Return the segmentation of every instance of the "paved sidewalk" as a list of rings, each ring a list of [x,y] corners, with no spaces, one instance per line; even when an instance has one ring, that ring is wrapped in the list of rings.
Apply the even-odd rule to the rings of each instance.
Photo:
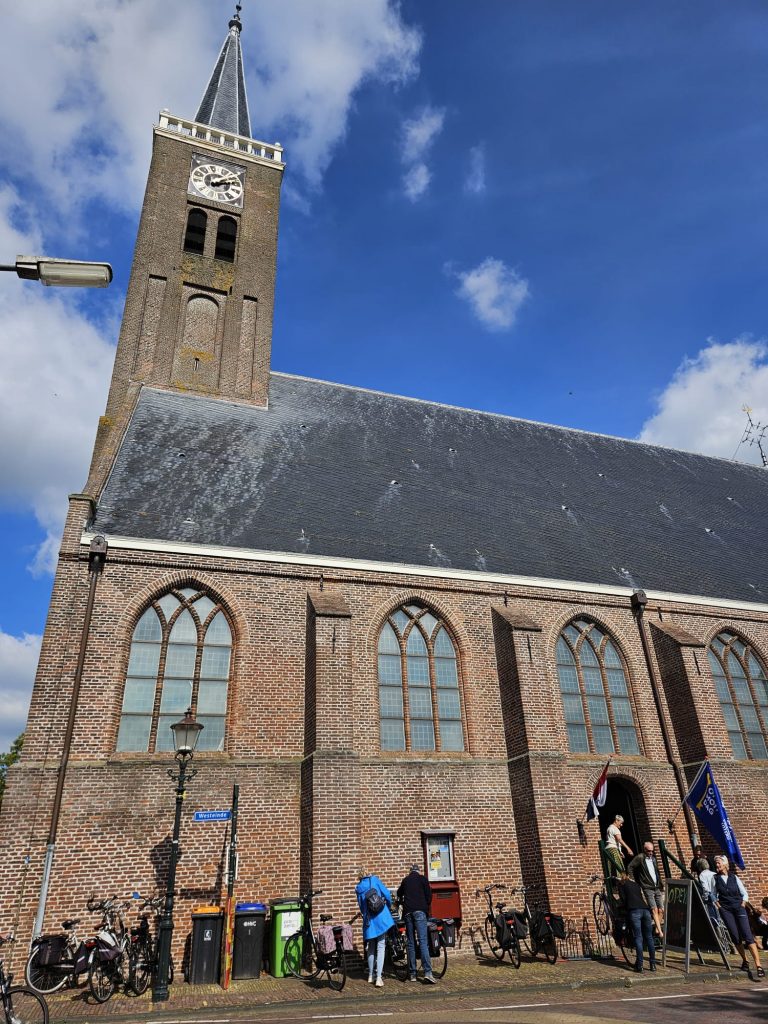
[[[434,986],[399,981],[385,975],[384,989],[373,989],[367,984],[361,961],[355,953],[350,955],[350,971],[345,989],[340,993],[330,990],[324,975],[308,985],[294,978],[276,979],[264,974],[258,980],[234,982],[226,992],[217,985],[192,986],[183,982],[173,983],[167,1003],[152,1004],[149,992],[139,998],[118,993],[106,1004],[96,1004],[86,986],[49,997],[51,1024],[63,1024],[70,1021],[82,1024],[96,1019],[157,1017],[159,1023],[163,1017],[192,1014],[196,1011],[237,1012],[255,1008],[273,1011],[291,1006],[337,1013],[360,1008],[361,1000],[369,1010],[385,1000],[389,1010],[393,1002],[435,998],[434,994],[474,996],[495,999],[501,996],[517,999],[527,993],[570,989],[642,986],[643,990],[685,983],[682,957],[671,953],[666,967],[652,973],[635,974],[622,959],[600,961],[560,960],[554,965],[524,957],[521,969],[515,970],[509,962],[477,957],[466,951],[451,951],[445,977]],[[730,978],[723,967],[711,959],[705,967],[692,966],[689,981],[749,983],[744,973],[735,968]]]

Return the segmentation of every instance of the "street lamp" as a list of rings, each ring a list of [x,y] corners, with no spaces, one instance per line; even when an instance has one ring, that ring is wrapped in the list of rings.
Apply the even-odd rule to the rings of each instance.
[[[107,263],[68,260],[48,257],[18,256],[15,263],[11,265],[0,265],[0,271],[16,272],[19,278],[38,281],[47,286],[72,287],[107,287],[112,280],[113,275],[111,265]]]
[[[183,719],[169,726],[173,732],[175,755],[178,768],[168,770],[169,777],[177,783],[174,825],[163,914],[158,925],[157,964],[152,993],[152,1001],[166,1001],[169,995],[168,981],[173,923],[173,913],[175,882],[182,809],[186,793],[185,782],[196,775],[197,771],[188,767],[196,748],[200,733],[205,726],[197,722],[189,707]]]

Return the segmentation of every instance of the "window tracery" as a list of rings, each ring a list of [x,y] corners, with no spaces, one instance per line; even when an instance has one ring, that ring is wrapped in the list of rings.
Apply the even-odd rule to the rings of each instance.
[[[720,705],[724,716],[732,749],[735,757],[739,759],[768,759],[768,676],[763,665],[752,646],[730,631],[723,631],[712,641],[708,650],[708,656]]]

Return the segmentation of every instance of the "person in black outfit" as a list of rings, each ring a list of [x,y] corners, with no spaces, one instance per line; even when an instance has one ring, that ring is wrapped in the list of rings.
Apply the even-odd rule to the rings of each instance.
[[[717,874],[715,878],[715,897],[717,907],[735,945],[742,958],[741,968],[747,970],[751,979],[764,978],[765,972],[761,965],[758,948],[751,930],[746,910],[748,894],[743,884],[737,876],[729,872],[729,862],[727,857],[719,856],[715,858]],[[749,968],[746,957],[746,950],[750,953],[754,961],[754,973]]]
[[[652,917],[640,885],[626,874],[621,874],[618,887],[623,906],[627,913],[633,934],[636,951],[636,962],[634,966],[635,972],[639,973],[643,971],[643,946],[648,953],[649,967],[650,972],[656,972],[655,948]]]
[[[397,891],[397,895],[401,902],[405,919],[408,949],[408,960],[410,981],[417,981],[415,941],[415,933],[418,934],[421,959],[425,982],[435,984],[436,980],[433,975],[428,940],[427,925],[430,914],[432,894],[429,882],[420,872],[420,865],[413,864],[408,875],[404,877]]]

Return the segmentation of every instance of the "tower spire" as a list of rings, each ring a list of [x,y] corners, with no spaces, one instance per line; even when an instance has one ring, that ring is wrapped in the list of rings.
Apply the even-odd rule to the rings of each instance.
[[[197,122],[250,138],[251,132],[245,84],[240,36],[242,28],[240,17],[241,4],[237,2],[235,14],[228,23],[228,31],[195,118]]]

